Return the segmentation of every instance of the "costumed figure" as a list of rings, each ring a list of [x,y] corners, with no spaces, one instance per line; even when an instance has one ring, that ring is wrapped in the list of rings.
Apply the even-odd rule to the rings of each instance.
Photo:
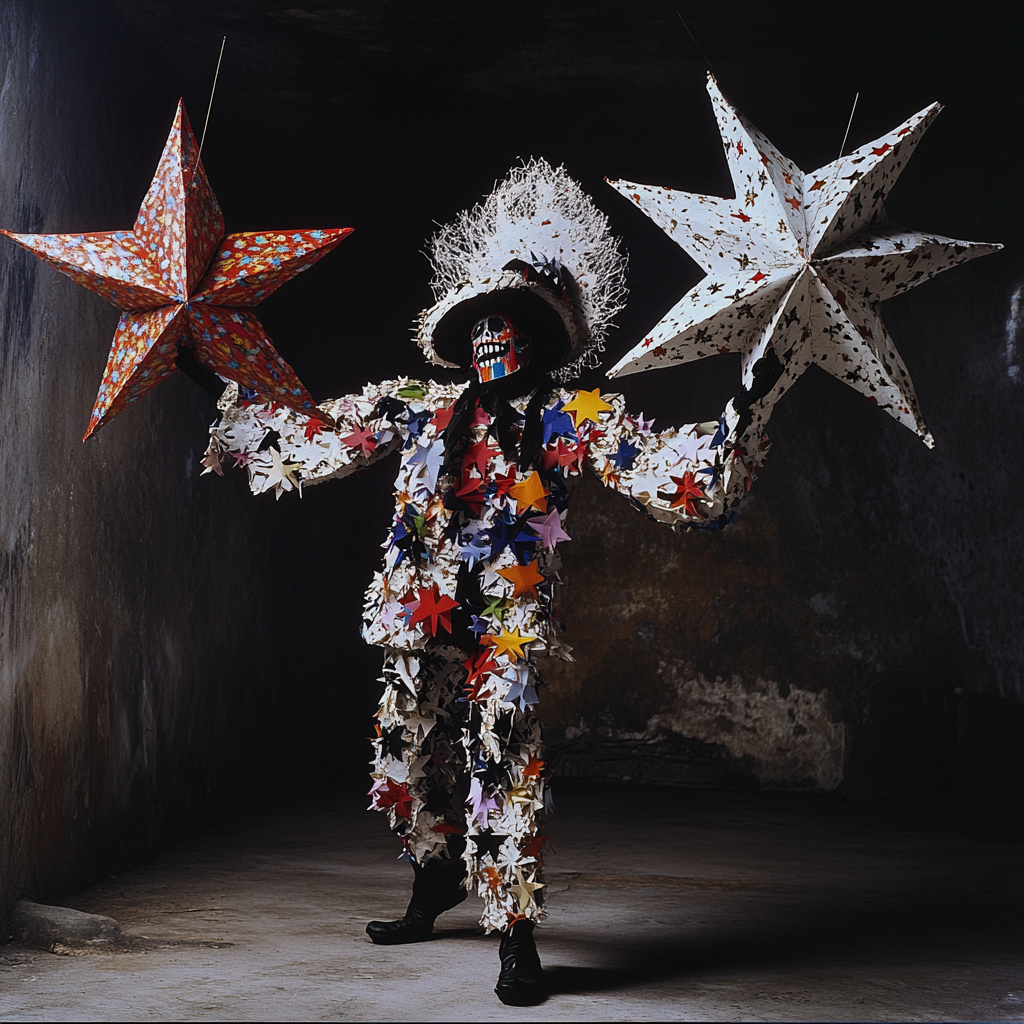
[[[386,814],[414,869],[413,894],[403,919],[367,925],[372,941],[389,945],[427,940],[436,917],[473,893],[482,898],[482,924],[501,933],[499,999],[525,1005],[543,997],[541,968],[532,933],[543,914],[543,817],[549,788],[538,720],[537,655],[571,657],[557,621],[558,545],[569,540],[564,521],[573,484],[587,466],[646,515],[679,529],[724,527],[741,511],[767,446],[762,432],[775,402],[807,367],[818,364],[860,391],[929,442],[907,372],[878,315],[878,302],[965,260],[999,247],[910,233],[886,220],[882,201],[938,107],[930,107],[879,140],[806,175],[725,102],[713,81],[709,85],[736,194],[731,200],[624,182],[613,183],[701,263],[708,275],[611,372],[632,372],[734,350],[743,354],[742,388],[717,420],[656,432],[616,395],[561,388],[581,366],[595,366],[609,324],[625,298],[623,258],[603,216],[566,173],[538,159],[514,170],[481,205],[462,214],[431,240],[436,305],[420,314],[416,338],[429,360],[445,366],[472,364],[476,380],[463,386],[394,379],[316,406],[247,309],[342,240],[348,230],[227,234],[182,108],[133,230],[89,235],[11,235],[16,241],[125,309],[90,425],[90,434],[178,366],[202,381],[226,380],[204,465],[219,474],[226,457],[247,468],[252,491],[281,493],[344,476],[394,453],[400,458],[394,519],[365,602],[363,636],[384,649],[383,691],[372,771],[371,806]]]
[[[538,159],[514,170],[482,204],[464,213],[431,240],[436,305],[421,314],[416,337],[430,361],[449,367],[471,361],[477,380],[464,386],[399,379],[321,405],[336,427],[297,410],[267,404],[233,384],[220,399],[221,419],[211,430],[210,466],[229,456],[247,467],[253,492],[281,492],[345,476],[394,452],[400,456],[395,515],[384,549],[384,564],[367,591],[362,636],[385,648],[384,685],[372,772],[371,806],[386,813],[414,868],[413,897],[402,920],[371,923],[366,929],[375,943],[425,941],[437,916],[474,892],[483,899],[482,925],[502,933],[499,997],[508,1002],[534,1001],[540,988],[540,966],[531,932],[543,913],[543,817],[548,784],[538,720],[537,654],[570,657],[555,614],[559,543],[569,540],[564,524],[572,486],[586,466],[656,520],[682,527],[724,526],[743,504],[763,448],[742,403],[731,403],[719,420],[655,433],[649,423],[628,413],[620,396],[562,389],[556,384],[594,361],[612,317],[624,301],[624,261],[601,213],[566,173]],[[277,446],[260,450],[270,430]]]

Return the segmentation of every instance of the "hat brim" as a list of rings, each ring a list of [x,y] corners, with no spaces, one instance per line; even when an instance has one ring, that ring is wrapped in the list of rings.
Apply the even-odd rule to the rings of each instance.
[[[433,347],[438,355],[447,362],[463,367],[469,366],[472,358],[471,331],[478,321],[490,315],[505,315],[513,324],[519,333],[529,339],[531,347],[531,362],[549,368],[559,365],[569,353],[571,347],[565,322],[555,307],[533,289],[500,289],[468,298],[451,308],[435,325],[432,334]]]

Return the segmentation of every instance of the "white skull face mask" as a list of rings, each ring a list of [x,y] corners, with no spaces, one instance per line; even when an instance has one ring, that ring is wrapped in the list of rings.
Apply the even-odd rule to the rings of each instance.
[[[529,347],[527,339],[521,336],[508,318],[500,314],[495,314],[478,321],[472,329],[471,338],[473,349],[472,365],[481,383],[508,376],[529,363]]]

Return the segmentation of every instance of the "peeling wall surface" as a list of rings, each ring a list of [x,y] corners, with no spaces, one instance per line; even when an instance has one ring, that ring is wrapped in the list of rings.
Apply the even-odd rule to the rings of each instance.
[[[1020,813],[1024,648],[1021,315],[1024,268],[1017,143],[1006,136],[1021,119],[1016,73],[1021,7],[985,3],[933,18],[929,5],[884,5],[852,24],[840,7],[797,19],[761,5],[680,3],[679,11],[712,60],[723,92],[784,151],[809,168],[834,158],[854,93],[861,94],[848,145],[858,147],[937,98],[947,106],[892,191],[890,213],[909,227],[1008,246],[885,304],[885,320],[911,371],[936,447],[934,451],[826,374],[807,373],[773,414],[770,454],[746,517],[723,533],[672,534],[587,478],[576,492],[564,554],[563,617],[578,661],[544,665],[543,714],[557,773],[691,784],[823,789],[920,806],[959,800],[985,819]],[[484,193],[521,156],[564,162],[607,213],[629,249],[631,297],[605,361],[611,366],[701,275],[670,239],[602,183],[603,174],[725,196],[730,186],[703,80],[707,65],[665,3],[415,4],[401,0],[334,3],[258,0],[59,2],[8,1],[0,10],[0,226],[26,232],[127,228],[148,185],[180,95],[200,130],[222,35],[229,36],[203,158],[230,230],[354,225],[352,240],[265,301],[259,318],[318,401],[357,390],[368,380],[427,373],[407,329],[430,298],[422,239]],[[359,602],[388,527],[391,465],[278,502],[249,497],[242,475],[198,476],[212,404],[180,373],[81,445],[118,312],[0,238],[0,853],[0,915],[18,893],[47,899],[158,847],[217,808],[275,786],[331,785],[361,769],[380,656],[358,640]],[[616,381],[631,407],[664,425],[713,418],[739,386],[738,364],[727,357]],[[580,386],[610,386],[594,372]]]

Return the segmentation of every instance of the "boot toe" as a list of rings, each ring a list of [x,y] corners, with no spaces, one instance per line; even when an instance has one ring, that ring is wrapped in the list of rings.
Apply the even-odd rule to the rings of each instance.
[[[494,990],[498,998],[503,1004],[517,1006],[534,1006],[544,1001],[547,994],[541,969],[538,964],[536,971],[525,971],[514,968],[507,971],[503,969]]]
[[[431,938],[432,930],[432,925],[426,927],[403,919],[395,921],[372,921],[368,923],[365,929],[373,944],[387,945],[404,944],[427,941]]]

